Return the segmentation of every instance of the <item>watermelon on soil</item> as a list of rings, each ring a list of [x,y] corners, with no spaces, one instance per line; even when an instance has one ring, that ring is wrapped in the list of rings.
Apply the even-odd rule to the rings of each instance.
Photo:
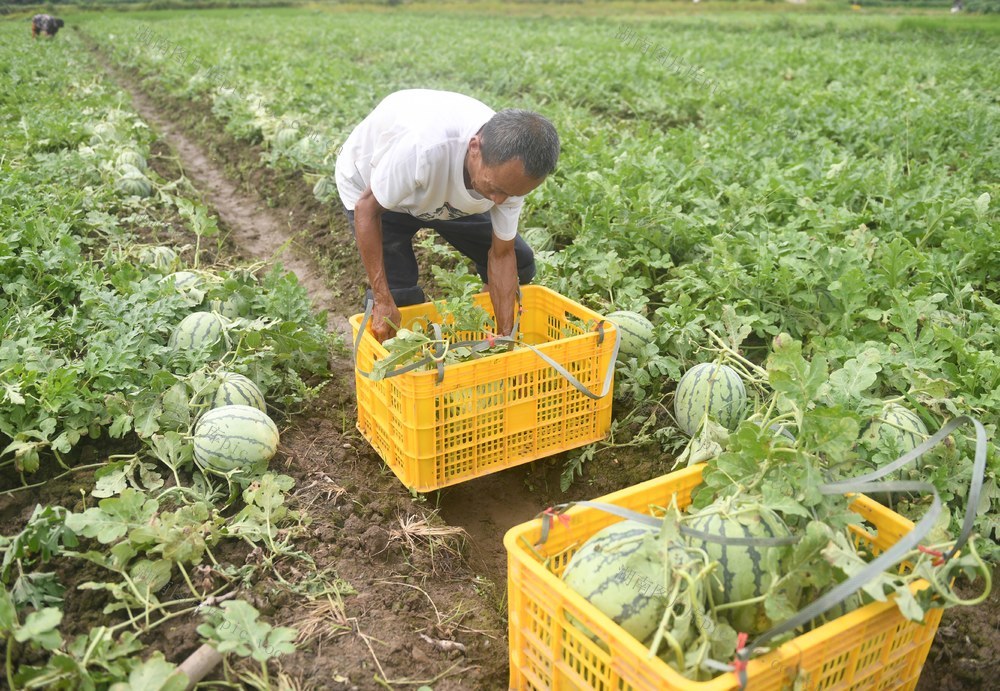
[[[139,262],[161,272],[165,273],[171,271],[178,262],[178,256],[176,252],[173,248],[165,246],[152,246],[142,248],[139,252],[138,256]]]
[[[688,370],[681,379],[675,392],[674,404],[675,418],[680,428],[692,437],[699,429],[706,414],[729,430],[734,430],[744,418],[747,399],[745,387],[741,377],[736,371],[727,365],[712,363],[701,363]]]
[[[127,174],[117,180],[116,189],[127,196],[147,197],[151,195],[152,191],[152,187],[150,181],[143,175]]]
[[[115,163],[121,168],[125,166],[130,166],[141,172],[147,170],[147,163],[145,158],[137,151],[130,149],[123,149],[118,156]]]
[[[220,371],[218,374],[222,380],[215,393],[212,406],[216,408],[228,405],[244,405],[253,407],[265,413],[267,409],[264,397],[258,386],[246,376],[236,373]]]
[[[928,430],[920,417],[910,410],[898,404],[893,404],[873,423],[869,432],[881,439],[891,440],[902,454],[912,450],[926,439],[928,435]]]
[[[554,249],[555,244],[552,235],[544,227],[530,227],[521,230],[519,233],[524,241],[535,251],[550,251]]]
[[[225,474],[235,471],[244,471],[251,474],[259,474],[265,470],[268,462],[276,452],[279,441],[279,434],[276,426],[268,415],[254,407],[243,405],[227,405],[207,411],[198,421],[194,430],[194,456],[199,465],[208,471]]]
[[[607,315],[606,319],[617,326],[621,334],[621,342],[619,350],[619,358],[628,357],[637,357],[645,351],[646,344],[654,342],[653,324],[643,316],[631,311],[616,311]]]
[[[298,142],[299,138],[299,132],[297,128],[281,128],[277,133],[274,140],[277,147],[284,149],[290,148]]]
[[[223,318],[212,312],[195,312],[184,318],[175,328],[168,343],[175,349],[189,349],[216,345],[223,335]]]

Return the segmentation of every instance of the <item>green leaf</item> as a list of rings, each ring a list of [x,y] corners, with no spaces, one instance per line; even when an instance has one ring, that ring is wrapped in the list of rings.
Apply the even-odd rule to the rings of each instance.
[[[18,620],[15,606],[10,594],[5,588],[0,588],[0,632],[5,633],[13,631],[18,627]]]
[[[118,495],[128,487],[128,476],[126,468],[130,465],[123,461],[115,461],[99,468],[95,473],[95,488],[90,492],[93,496],[103,498]]]
[[[163,515],[155,539],[159,543],[157,548],[167,560],[180,563],[200,563],[207,547],[207,536],[213,535],[215,527],[209,520],[210,515],[214,515],[214,507],[202,502],[183,507],[175,512]]]
[[[859,435],[860,425],[858,418],[854,413],[838,407],[829,408],[821,407],[809,411],[803,415],[803,419],[799,434],[800,442],[807,448],[821,450],[829,464],[837,464],[853,458],[853,448]]]
[[[161,403],[162,411],[157,420],[159,429],[165,431],[187,430],[191,424],[191,411],[189,403],[189,393],[186,385],[182,382],[177,382],[163,394]]]
[[[294,641],[297,635],[297,630],[286,627],[274,627],[259,620],[259,612],[245,601],[234,600],[222,603],[221,615],[216,615],[213,623],[203,623],[196,629],[200,634],[214,644],[219,653],[223,654],[231,652],[263,662],[279,655],[295,652]]]
[[[147,660],[141,663],[129,673],[128,682],[120,682],[110,686],[108,691],[182,691],[188,686],[188,676],[178,669],[176,665],[166,661],[162,653],[157,651]]]
[[[167,558],[154,561],[143,559],[135,563],[130,570],[130,576],[141,593],[159,591],[170,582],[172,564]]]
[[[62,645],[62,637],[56,629],[63,619],[63,612],[58,608],[50,607],[30,613],[27,617],[23,625],[15,631],[14,638],[19,642],[33,641],[47,650],[54,650]]]
[[[147,523],[157,511],[158,503],[141,492],[128,488],[123,491],[120,497],[107,498],[100,501],[98,506],[87,510],[82,514],[69,514],[66,519],[66,526],[78,533],[96,539],[103,544],[110,544],[127,534],[130,528]]]
[[[768,508],[783,514],[801,516],[807,519],[812,515],[805,506],[791,496],[784,494],[786,488],[775,483],[764,484],[762,491],[763,502]]]
[[[60,584],[53,572],[33,572],[24,573],[17,578],[11,591],[11,597],[18,606],[30,606],[37,610],[50,605],[54,606],[62,604],[65,587]]]
[[[827,378],[827,364],[824,356],[818,354],[811,363],[802,356],[802,343],[785,334],[781,334],[774,339],[774,349],[769,357],[767,369],[771,386],[776,391],[784,393],[797,404],[801,411],[810,407]]]
[[[162,399],[158,396],[148,392],[139,396],[134,404],[133,410],[135,431],[140,437],[148,438],[160,430],[159,420],[163,412]]]
[[[869,348],[854,358],[847,360],[842,368],[835,371],[829,376],[829,386],[830,394],[835,402],[842,403],[859,398],[876,382],[878,373],[882,368],[880,362],[881,352],[874,348]]]
[[[190,463],[193,457],[193,445],[185,440],[179,432],[169,431],[163,434],[155,434],[150,439],[150,448],[156,458],[175,471]]]
[[[991,196],[988,192],[984,192],[973,202],[976,213],[981,219],[986,216],[991,200]]]
[[[777,590],[773,589],[768,593],[764,602],[766,615],[772,622],[777,623],[787,620],[796,614],[799,610],[797,598],[793,598],[793,595],[783,590]]]

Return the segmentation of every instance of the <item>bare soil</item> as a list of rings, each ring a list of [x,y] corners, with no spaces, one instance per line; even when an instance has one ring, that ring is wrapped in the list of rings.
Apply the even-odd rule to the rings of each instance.
[[[559,491],[559,476],[565,459],[559,456],[512,469],[429,494],[414,496],[403,487],[355,430],[356,412],[352,361],[342,354],[331,362],[334,375],[312,407],[282,422],[282,447],[275,467],[297,479],[293,503],[312,517],[308,533],[296,545],[314,558],[317,569],[344,579],[343,591],[309,603],[272,583],[262,583],[245,595],[276,624],[295,626],[305,633],[296,654],[280,657],[277,669],[304,689],[359,689],[431,686],[437,691],[453,689],[501,689],[507,687],[506,558],[502,544],[503,533],[552,504],[601,495],[669,471],[672,460],[651,458],[643,451],[600,455],[566,494]],[[348,334],[346,317],[360,310],[365,278],[341,210],[319,204],[299,172],[266,169],[259,148],[229,137],[204,103],[182,101],[166,94],[156,83],[116,69],[95,51],[111,76],[131,95],[136,109],[159,135],[150,162],[162,176],[186,175],[218,215],[228,235],[225,251],[234,259],[282,263],[304,283],[317,310],[327,311],[333,329]],[[990,688],[1000,675],[996,653],[1000,606],[996,591],[987,605],[946,611],[920,684],[919,689]],[[177,663],[198,647],[197,621],[178,619],[174,625],[156,630],[152,644]],[[46,488],[31,503],[78,494],[89,478],[84,477]],[[19,500],[0,509],[3,519],[26,519],[32,506]],[[234,562],[253,556],[233,553]],[[99,611],[101,603],[89,602],[91,611]],[[454,534],[429,535],[450,528]]]

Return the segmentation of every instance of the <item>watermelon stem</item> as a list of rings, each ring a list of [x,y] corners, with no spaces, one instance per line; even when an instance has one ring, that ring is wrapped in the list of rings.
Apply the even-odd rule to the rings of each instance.
[[[954,595],[952,589],[938,579],[938,567],[921,569],[921,576],[929,581],[938,595],[951,605],[960,606],[975,606],[985,601],[992,589],[992,577],[991,570],[979,555],[975,545],[976,541],[969,539],[966,544],[969,551],[969,555],[975,563],[975,569],[981,572],[984,578],[985,586],[982,592],[974,598],[968,599],[963,599]],[[945,564],[945,572],[951,571],[950,565],[958,563],[953,560]],[[954,547],[954,542],[932,546],[935,547]],[[922,563],[926,563],[926,555],[921,555],[925,558]],[[915,568],[913,576],[916,577]]]
[[[758,376],[748,376],[749,379],[759,382],[768,382],[768,375],[766,370],[745,358],[724,342],[725,341],[710,329],[706,328],[707,332],[713,340],[715,340],[721,350],[733,359],[737,363],[749,370],[747,374],[753,373]]]

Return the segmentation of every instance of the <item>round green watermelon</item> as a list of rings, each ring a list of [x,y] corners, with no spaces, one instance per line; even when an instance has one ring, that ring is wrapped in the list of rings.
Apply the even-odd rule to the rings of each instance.
[[[188,271],[179,271],[168,275],[161,279],[162,282],[170,282],[180,292],[186,292],[196,289],[200,289],[203,285],[204,281],[202,276],[196,272]]]
[[[170,247],[164,246],[152,246],[142,248],[139,252],[138,256],[139,262],[163,273],[170,272],[176,265],[178,261],[178,256],[175,250]]]
[[[901,454],[911,451],[928,437],[928,431],[922,420],[912,411],[898,404],[893,404],[883,412],[880,418],[873,423],[871,433],[875,435],[880,439],[891,441]]]
[[[642,641],[656,629],[662,616],[666,598],[665,583],[667,566],[654,550],[650,550],[644,538],[658,535],[658,529],[630,520],[626,520],[603,529],[586,541],[570,560],[563,574],[563,579],[566,584],[638,640]]]
[[[215,346],[222,338],[224,327],[223,318],[212,312],[195,312],[185,317],[175,328],[169,340],[170,346],[176,350],[183,349],[190,349]]]
[[[118,167],[118,173],[121,178],[143,178],[144,176],[143,172],[135,166],[127,163],[121,163]]]
[[[294,146],[299,141],[299,131],[295,128],[290,127],[280,129],[277,133],[274,140],[277,147],[283,149],[288,149]]]
[[[326,202],[333,198],[337,193],[337,188],[333,179],[328,176],[322,176],[315,184],[313,188],[313,194],[319,201]]]
[[[130,149],[123,149],[118,156],[116,160],[116,164],[120,169],[125,166],[129,166],[140,172],[147,170],[147,163],[145,158],[137,151]]]
[[[524,241],[535,251],[550,251],[554,249],[555,243],[551,234],[544,227],[530,227],[521,230],[519,233]]]
[[[214,396],[213,407],[221,407],[227,405],[244,405],[253,407],[266,413],[267,409],[264,397],[258,386],[249,378],[241,374],[222,371],[218,371],[221,382]]]
[[[727,365],[712,363],[701,363],[688,370],[681,379],[675,392],[674,403],[675,417],[680,428],[691,437],[700,429],[705,414],[730,430],[735,430],[743,418],[746,411],[747,395],[742,379],[736,371]]]
[[[145,176],[140,173],[138,175],[134,174],[126,174],[119,178],[116,184],[116,189],[127,196],[146,197],[150,196],[152,192],[152,186],[149,180]]]
[[[207,411],[198,421],[194,430],[194,458],[201,467],[210,472],[226,475],[236,472],[254,475],[262,473],[276,452],[279,441],[279,434],[276,426],[267,414],[251,406],[239,405],[227,405]]]
[[[619,359],[639,356],[644,352],[647,344],[654,342],[653,324],[643,316],[631,311],[616,311],[607,315],[606,319],[614,323],[621,333],[621,341],[619,349]]]
[[[247,315],[250,310],[250,306],[247,300],[240,293],[235,293],[226,298],[214,298],[210,300],[208,304],[211,311],[216,312],[230,320],[236,319]]]
[[[92,133],[91,144],[98,144],[108,142],[112,142],[120,140],[121,136],[114,124],[107,122],[99,122],[91,127],[90,130]]]
[[[767,550],[776,548],[747,545],[728,545],[696,536],[689,536],[689,544],[705,551],[718,567],[711,577],[710,585],[715,605],[739,602],[760,596],[766,592],[772,581],[772,574],[766,570],[765,555]],[[758,504],[743,504],[731,508],[722,500],[703,509],[693,516],[687,527],[710,536],[749,538],[785,537],[792,534],[778,514]],[[736,630],[756,634],[771,627],[762,602],[720,611]]]

